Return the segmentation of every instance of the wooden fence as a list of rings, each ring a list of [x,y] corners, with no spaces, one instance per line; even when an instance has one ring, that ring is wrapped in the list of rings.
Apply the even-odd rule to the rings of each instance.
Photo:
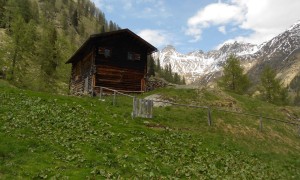
[[[169,104],[175,106],[181,106],[185,107],[194,108],[206,109],[207,111],[207,121],[209,126],[211,126],[213,121],[212,118],[212,111],[217,111],[234,114],[239,115],[250,116],[255,117],[259,119],[259,129],[262,133],[263,129],[263,119],[268,120],[274,121],[278,122],[283,123],[294,126],[298,126],[299,130],[299,136],[300,134],[300,119],[297,120],[299,121],[288,121],[265,116],[260,115],[256,114],[247,113],[230,111],[222,109],[209,107],[210,106],[200,106],[185,104],[181,104],[165,101],[158,101],[156,100],[152,102],[155,102]]]
[[[153,116],[153,101],[151,100],[142,99],[134,98],[133,101],[133,110],[132,115],[133,119],[135,117],[152,118]]]
[[[114,107],[116,104],[116,96],[119,95],[125,96],[133,99],[133,103],[132,118],[138,117],[147,118],[152,118],[153,108],[153,101],[149,100],[136,98],[136,96],[128,95],[130,94],[125,94],[125,92],[128,93],[139,93],[141,92],[133,91],[123,91],[121,92],[117,90],[112,89],[105,87],[100,87],[99,85],[100,90],[99,95],[99,99],[102,99],[105,94],[104,91],[111,92],[112,98],[112,103]]]
[[[140,117],[145,118],[153,118],[153,105],[155,102],[160,103],[169,104],[174,106],[178,106],[192,108],[205,109],[207,112],[207,120],[208,126],[212,126],[213,122],[212,115],[212,111],[218,111],[232,114],[248,116],[254,117],[258,118],[259,122],[258,121],[259,129],[262,133],[263,129],[263,120],[267,120],[274,121],[287,124],[289,125],[296,126],[299,128],[299,136],[300,134],[300,118],[299,121],[290,121],[264,116],[261,115],[263,114],[255,114],[239,112],[230,111],[222,109],[209,107],[210,106],[199,106],[187,104],[182,104],[165,101],[152,100],[140,99],[135,96],[127,94],[125,94],[125,92],[120,92],[120,91],[104,87],[98,87],[100,88],[99,99],[102,99],[104,95],[105,95],[104,90],[112,92],[112,103],[115,107],[116,101],[116,95],[120,95],[132,98],[132,118]],[[132,93],[138,93],[136,92],[129,92]],[[126,90],[126,93],[130,93],[128,92]]]

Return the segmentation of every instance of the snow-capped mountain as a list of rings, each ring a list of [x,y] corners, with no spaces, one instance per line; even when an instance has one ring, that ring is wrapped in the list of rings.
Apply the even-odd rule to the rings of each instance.
[[[230,54],[234,54],[246,60],[249,59],[251,60],[250,56],[254,54],[258,50],[258,46],[252,44],[246,43],[241,43],[235,42],[235,43],[223,45],[219,50],[210,51],[206,53],[200,50],[198,51],[194,51],[190,53],[186,54],[182,54],[176,51],[174,47],[170,45],[166,47],[161,51],[154,54],[154,58],[157,60],[160,59],[160,64],[163,68],[167,65],[171,64],[172,70],[184,76],[188,80],[186,81],[190,83],[200,78],[205,77],[209,80],[213,74],[220,71],[226,59]]]
[[[257,63],[249,70],[249,74],[252,79],[257,79],[263,68],[263,67],[267,65],[274,69],[277,73],[277,77],[281,79],[284,85],[288,85],[293,79],[298,74],[300,74],[300,21],[299,21],[293,25],[287,30],[265,43],[263,45],[260,50],[256,54],[256,59]]]
[[[209,81],[220,75],[222,70],[222,67],[227,57],[231,54],[235,54],[241,61],[245,69],[250,75],[251,78],[255,80],[258,76],[265,65],[267,64],[276,70],[280,78],[287,84],[300,72],[300,60],[296,60],[299,54],[300,57],[300,21],[289,28],[289,29],[270,40],[260,45],[256,45],[248,43],[238,42],[224,44],[221,48],[207,52],[204,52],[200,50],[191,52],[186,54],[182,54],[176,51],[174,47],[170,45],[161,50],[161,51],[154,54],[154,59],[159,60],[162,67],[171,64],[173,72],[176,72],[185,77],[189,83],[195,82],[196,80]]]

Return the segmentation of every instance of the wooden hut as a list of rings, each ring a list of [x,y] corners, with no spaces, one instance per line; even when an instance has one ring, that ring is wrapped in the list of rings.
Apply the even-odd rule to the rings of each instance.
[[[66,63],[72,63],[72,68],[70,82],[70,93],[75,95],[86,94],[94,95],[99,93],[100,87],[104,87],[122,91],[133,92],[140,92],[145,91],[146,86],[145,82],[145,78],[147,70],[147,56],[157,50],[155,47],[128,29],[124,29],[116,31],[91,35],[88,39],[75,53]]]

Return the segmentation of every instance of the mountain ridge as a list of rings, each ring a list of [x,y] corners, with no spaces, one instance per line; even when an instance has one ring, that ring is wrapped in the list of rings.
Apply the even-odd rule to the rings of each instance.
[[[168,45],[160,51],[153,55],[155,59],[160,61],[161,66],[163,67],[167,64],[171,64],[172,70],[185,77],[188,83],[192,83],[197,82],[206,83],[218,77],[222,74],[222,67],[225,62],[227,57],[231,54],[235,54],[241,61],[241,63],[245,70],[253,81],[256,83],[263,67],[267,65],[274,69],[277,73],[277,77],[281,79],[284,85],[288,85],[298,73],[300,69],[296,60],[298,56],[294,53],[300,48],[300,21],[298,21],[285,31],[270,40],[258,45],[245,42],[240,42],[226,43],[217,50],[213,50],[206,52],[201,50],[197,50],[184,54],[177,52],[174,46]]]

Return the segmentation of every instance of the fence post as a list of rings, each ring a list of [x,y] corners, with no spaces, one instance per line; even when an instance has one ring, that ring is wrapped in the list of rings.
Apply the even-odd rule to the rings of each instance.
[[[262,123],[262,115],[260,115],[259,123],[260,121],[259,125],[259,129],[261,133],[262,131],[263,126]]]
[[[152,100],[147,100],[147,118],[152,118]]]
[[[212,123],[211,116],[211,112],[210,107],[207,107],[208,111],[208,124],[210,127]]]
[[[138,116],[141,117],[142,117],[143,113],[144,102],[143,99],[139,99],[138,113]]]
[[[150,107],[149,114],[149,118],[153,118],[153,100],[149,100]]]
[[[99,99],[102,99],[103,89],[104,88],[100,87]]]
[[[114,91],[113,100],[113,106],[115,106],[116,96],[116,91]]]
[[[136,101],[136,97],[134,95],[133,100],[133,107],[132,118],[135,118],[136,116],[136,110],[137,108],[136,103],[137,105]]]

